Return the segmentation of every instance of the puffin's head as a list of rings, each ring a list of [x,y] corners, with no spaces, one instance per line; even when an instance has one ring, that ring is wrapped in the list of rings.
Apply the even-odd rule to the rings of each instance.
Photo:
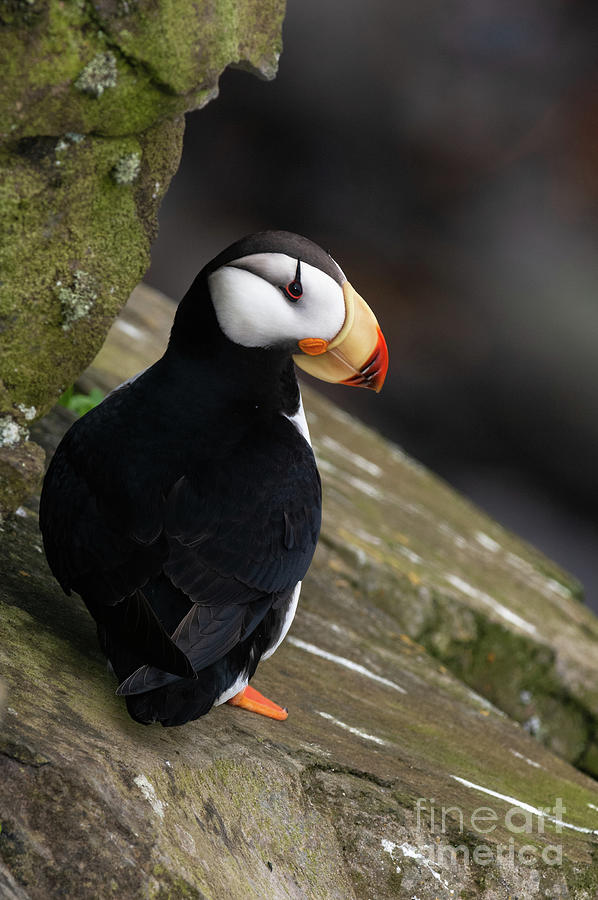
[[[239,345],[250,348],[288,347],[296,364],[309,373],[323,380],[380,390],[388,368],[388,350],[374,314],[347,280],[343,272],[329,254],[307,238],[285,231],[268,231],[251,235],[237,242],[218,255],[206,268],[209,289],[219,326],[228,339]]]

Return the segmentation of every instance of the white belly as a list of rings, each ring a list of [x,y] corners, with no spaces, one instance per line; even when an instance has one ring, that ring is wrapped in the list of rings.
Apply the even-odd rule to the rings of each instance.
[[[262,659],[268,659],[276,650],[281,644],[289,630],[295,616],[302,582],[298,582],[291,596],[284,621],[280,632],[274,643],[263,653]]]
[[[303,436],[310,446],[312,446],[309,430],[304,410],[301,394],[299,394],[299,407],[296,413],[292,416],[286,416],[295,426],[301,435]]]

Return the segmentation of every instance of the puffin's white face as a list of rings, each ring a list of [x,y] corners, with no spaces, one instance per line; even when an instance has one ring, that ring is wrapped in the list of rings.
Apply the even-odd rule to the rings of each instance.
[[[301,261],[299,270],[297,259],[283,253],[265,252],[245,256],[230,262],[211,273],[208,279],[210,292],[220,328],[230,340],[245,347],[269,347],[289,341],[298,342],[307,339],[317,339],[329,343],[341,330],[345,321],[346,309],[343,289],[339,283],[318,268]],[[299,271],[301,296],[293,298],[294,288]],[[341,281],[346,280],[340,269]]]
[[[270,231],[247,236],[224,251],[209,264],[207,279],[212,302],[220,328],[229,340],[245,348],[281,348],[290,353],[296,365],[321,380],[364,387],[379,391],[384,381],[388,365],[388,353],[382,332],[372,311],[347,280],[341,269],[322,249],[306,238],[285,231]]]

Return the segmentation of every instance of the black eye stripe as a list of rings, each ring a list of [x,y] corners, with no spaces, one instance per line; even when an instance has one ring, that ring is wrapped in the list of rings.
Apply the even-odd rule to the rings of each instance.
[[[294,280],[285,286],[281,286],[281,289],[286,297],[293,302],[297,302],[303,294],[303,289],[301,281],[301,266],[300,259],[298,259]]]

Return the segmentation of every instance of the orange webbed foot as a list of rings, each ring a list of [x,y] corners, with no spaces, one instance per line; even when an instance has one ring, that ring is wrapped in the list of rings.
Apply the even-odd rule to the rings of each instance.
[[[227,701],[231,705],[240,707],[267,717],[283,721],[288,717],[288,713],[287,709],[279,706],[248,685],[243,690]]]

